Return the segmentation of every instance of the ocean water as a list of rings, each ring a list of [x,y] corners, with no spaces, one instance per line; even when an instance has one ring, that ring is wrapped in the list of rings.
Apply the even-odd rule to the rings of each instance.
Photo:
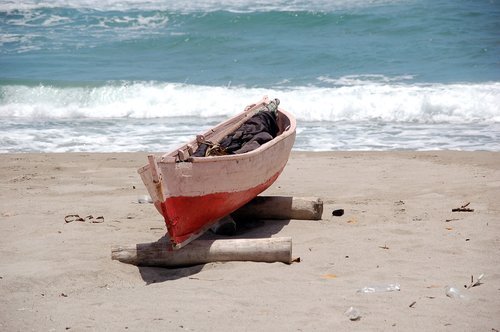
[[[62,152],[85,151],[108,152],[143,151],[167,152],[265,96],[281,99],[281,107],[294,114],[299,122],[295,150],[317,151],[350,150],[479,150],[500,151],[500,0],[303,0],[289,1],[211,0],[189,1],[157,0],[31,0],[2,0],[0,4],[0,152]]]

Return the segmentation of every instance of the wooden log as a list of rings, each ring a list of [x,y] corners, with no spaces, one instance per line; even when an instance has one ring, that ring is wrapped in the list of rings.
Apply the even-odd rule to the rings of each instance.
[[[244,206],[232,213],[232,217],[236,220],[241,219],[279,219],[284,220],[288,219],[311,220],[319,220],[322,218],[323,208],[323,202],[320,198],[310,197],[298,197],[276,196],[258,196]]]
[[[292,262],[292,241],[290,237],[280,237],[282,238],[248,239],[198,240],[191,243],[180,250],[172,250],[170,246],[166,241],[138,244],[130,246],[114,246],[111,251],[113,260],[117,260],[121,262],[141,266],[154,266],[171,267],[190,266],[212,262],[229,261],[281,262],[289,264]]]

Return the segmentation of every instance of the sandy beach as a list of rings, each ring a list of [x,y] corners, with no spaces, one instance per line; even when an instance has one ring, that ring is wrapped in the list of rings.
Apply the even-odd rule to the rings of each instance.
[[[265,221],[239,236],[249,238],[290,236],[293,242],[293,256],[302,258],[299,263],[220,262],[175,269],[134,266],[111,260],[111,246],[157,241],[165,232],[163,220],[152,204],[139,204],[137,199],[147,193],[135,170],[146,163],[146,153],[89,154],[85,153],[43,154],[0,154],[0,234],[0,331],[292,331],[500,331],[500,152],[409,152],[332,152],[326,153],[294,152],[280,178],[264,195],[319,196],[325,203],[321,221],[301,220]],[[373,293],[357,292],[364,286],[400,284],[400,291]],[[102,216],[105,222],[65,222],[65,215]],[[456,287],[464,298],[451,298],[445,294],[445,286]],[[361,314],[358,320],[352,321],[344,314],[352,306]],[[451,212],[468,202],[473,212]],[[470,288],[471,276],[476,280],[483,273],[481,284]],[[334,209],[344,209],[344,216],[331,216]]]

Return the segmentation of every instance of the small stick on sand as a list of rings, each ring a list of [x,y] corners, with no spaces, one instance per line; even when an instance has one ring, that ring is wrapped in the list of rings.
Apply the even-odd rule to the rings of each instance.
[[[454,208],[453,207],[452,212],[474,212],[474,209],[468,208],[466,207],[471,203],[469,202],[465,204],[458,208]]]

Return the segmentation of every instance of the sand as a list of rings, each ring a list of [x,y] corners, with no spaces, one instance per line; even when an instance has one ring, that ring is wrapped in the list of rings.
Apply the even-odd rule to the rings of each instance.
[[[283,174],[265,195],[318,196],[325,201],[322,221],[293,220],[265,222],[243,233],[244,238],[290,236],[293,240],[293,256],[302,258],[300,263],[217,262],[193,267],[170,269],[132,266],[110,259],[111,245],[156,241],[165,234],[163,220],[151,204],[138,204],[138,198],[147,193],[135,170],[147,162],[145,153],[98,154],[75,153],[63,154],[4,154],[0,155],[0,301],[0,331],[124,331],[323,331],[346,330],[373,331],[499,331],[500,324],[500,153],[480,152],[352,152],[311,153],[294,152]],[[367,294],[356,292],[365,286],[392,284],[400,284],[400,291]],[[64,217],[70,214],[104,216],[103,223],[77,222],[65,223]],[[444,293],[447,285],[457,288],[466,298],[450,298]],[[351,306],[360,312],[360,319],[352,322],[344,313]],[[450,212],[469,201],[474,212]],[[484,273],[481,285],[467,289],[472,276],[476,279]],[[342,217],[332,216],[333,209],[345,209]]]

